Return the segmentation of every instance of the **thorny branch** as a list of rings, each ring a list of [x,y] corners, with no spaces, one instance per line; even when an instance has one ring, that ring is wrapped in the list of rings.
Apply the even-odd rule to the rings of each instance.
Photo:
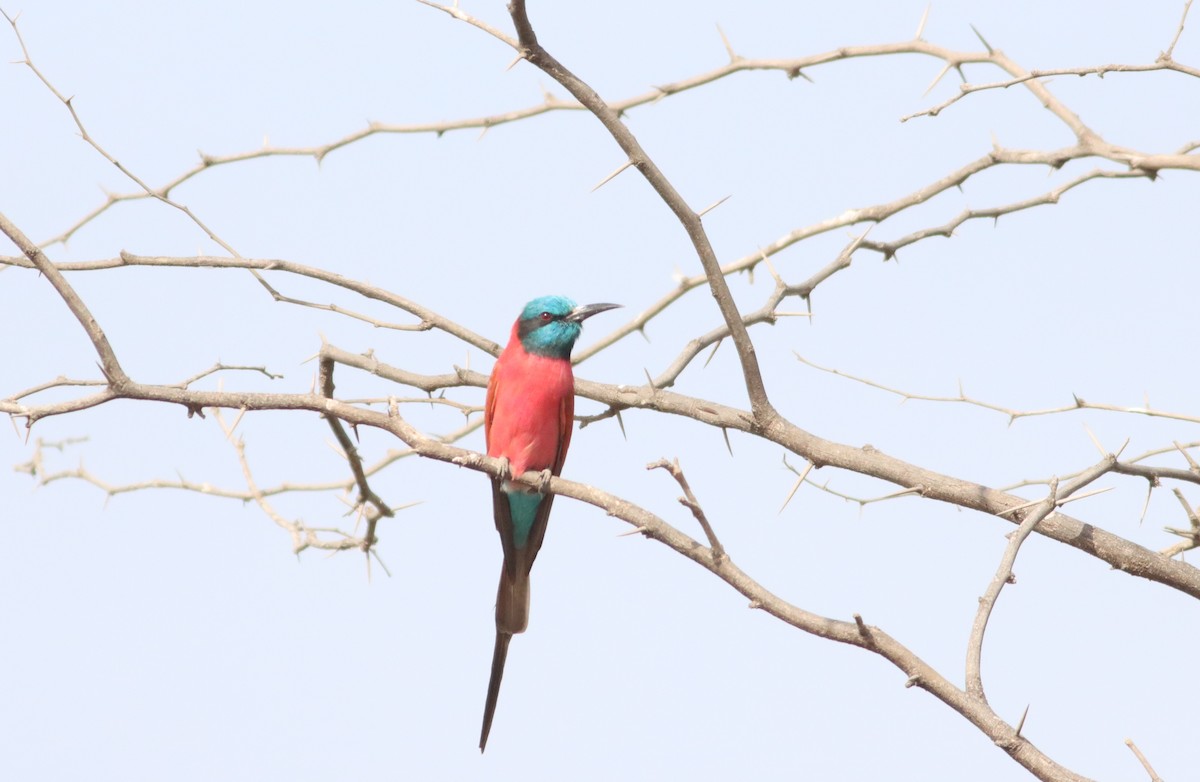
[[[97,271],[138,266],[160,268],[202,268],[249,269],[258,272],[279,272],[312,279],[407,312],[418,319],[418,323],[397,326],[363,316],[352,316],[377,327],[415,331],[440,330],[492,355],[499,355],[499,345],[420,304],[381,288],[316,267],[279,259],[253,259],[210,256],[177,257],[155,256],[142,256],[124,252],[115,258],[81,262],[60,263],[55,266],[59,271]],[[0,256],[0,264],[26,268],[38,268],[29,259]],[[347,315],[349,310],[332,305],[320,305],[316,308]],[[271,288],[276,299],[289,303],[313,305],[283,296]]]
[[[435,125],[389,126],[380,123],[322,147],[271,149],[203,159],[198,166],[155,190],[131,173],[89,137],[69,98],[64,98],[33,64],[14,20],[7,17],[23,50],[24,62],[67,107],[84,140],[143,189],[140,193],[116,196],[46,244],[65,240],[116,202],[154,198],[185,213],[234,258],[148,258],[123,254],[118,260],[55,265],[1,214],[0,226],[25,257],[0,258],[0,264],[38,269],[56,289],[85,330],[100,357],[105,381],[57,378],[0,400],[0,410],[32,423],[118,399],[160,401],[184,406],[190,414],[217,408],[216,418],[231,439],[237,422],[227,426],[219,410],[306,410],[326,417],[351,467],[352,480],[339,485],[359,490],[355,505],[369,521],[364,536],[305,527],[280,516],[255,484],[242,443],[234,443],[249,491],[243,494],[289,532],[295,548],[358,548],[374,555],[376,520],[394,511],[371,490],[368,479],[392,459],[367,467],[344,427],[371,426],[394,434],[415,454],[498,475],[500,463],[421,433],[401,417],[395,400],[385,413],[334,398],[333,371],[337,363],[430,392],[463,386],[484,387],[487,378],[469,370],[429,377],[382,364],[374,356],[353,355],[328,344],[322,348],[320,390],[305,395],[206,391],[191,388],[193,382],[222,369],[266,369],[217,366],[173,386],[141,384],[125,375],[103,331],[62,274],[124,265],[249,268],[277,300],[341,314],[382,327],[418,331],[437,328],[494,355],[499,347],[444,317],[392,294],[297,263],[243,259],[184,206],[170,199],[171,190],[210,167],[271,155],[309,155],[319,160],[332,151],[376,133],[438,132],[467,127],[485,128],[555,110],[589,110],[613,136],[627,160],[605,182],[629,167],[638,169],[686,229],[705,273],[682,279],[677,287],[625,326],[578,355],[579,362],[634,332],[690,290],[707,283],[718,303],[724,324],[689,343],[671,365],[643,388],[578,381],[578,393],[609,406],[602,417],[637,408],[684,416],[727,432],[728,428],[758,435],[807,460],[796,489],[806,481],[810,469],[832,466],[883,479],[902,488],[896,494],[916,494],[988,513],[1015,523],[999,568],[983,598],[968,645],[967,688],[959,689],[881,630],[856,615],[851,623],[814,615],[769,593],[729,561],[676,462],[649,466],[668,468],[686,493],[683,501],[701,524],[710,545],[706,548],[645,510],[605,492],[555,476],[547,488],[605,510],[709,570],[753,602],[795,628],[880,654],[906,673],[910,684],[927,690],[957,711],[1040,779],[1082,780],[1056,764],[987,706],[980,672],[983,636],[992,607],[1009,579],[1020,545],[1032,531],[1073,546],[1113,565],[1200,598],[1200,572],[1065,515],[1059,510],[1079,489],[1107,472],[1144,477],[1153,485],[1161,478],[1200,482],[1200,470],[1185,449],[1176,446],[1188,462],[1190,470],[1146,467],[1140,457],[1120,463],[1118,453],[1075,476],[1061,492],[1051,479],[1049,496],[1036,502],[911,465],[868,447],[854,448],[818,438],[780,417],[771,407],[747,328],[786,315],[777,308],[789,297],[809,301],[815,287],[848,266],[861,248],[894,257],[898,249],[933,236],[948,236],[966,220],[994,217],[1057,201],[1066,192],[1096,178],[1154,177],[1164,168],[1200,170],[1196,141],[1174,153],[1146,154],[1107,143],[1052,95],[1041,81],[1046,75],[1171,70],[1197,77],[1200,71],[1172,60],[1191,0],[1169,47],[1152,66],[1109,66],[1071,71],[1025,71],[984,41],[985,53],[960,53],[915,40],[875,47],[851,47],[796,60],[749,60],[738,56],[726,39],[730,64],[694,78],[658,88],[648,94],[608,105],[539,43],[522,0],[512,0],[516,40],[454,8],[426,3],[495,35],[556,80],[577,99],[577,104],[548,95],[542,105],[487,118]],[[623,112],[744,70],[783,70],[789,77],[804,76],[803,69],[848,58],[919,52],[943,60],[943,74],[964,64],[992,64],[1012,77],[997,83],[964,85],[958,96],[921,114],[932,115],[974,92],[1020,85],[1031,93],[1075,135],[1076,144],[1058,151],[1011,150],[1000,147],[901,199],[850,212],[798,230],[723,267],[713,251],[700,218],[713,206],[696,211],[678,193],[621,121]],[[868,240],[862,232],[832,262],[801,284],[787,284],[769,259],[797,241],[864,222],[874,225],[998,165],[1046,165],[1058,169],[1068,161],[1095,156],[1125,166],[1125,170],[1096,169],[1042,195],[994,208],[966,211],[942,225],[890,240]],[[701,351],[731,337],[740,358],[750,411],[665,391]],[[260,271],[297,273],[410,312],[417,324],[392,324],[338,305],[325,305],[284,296],[266,282]],[[743,315],[733,301],[725,277],[764,263],[777,284],[760,310]],[[32,404],[27,399],[51,388],[100,386],[100,392],[60,403]],[[1191,530],[1169,530],[1186,538],[1189,549],[1200,540],[1200,519],[1176,489]],[[28,468],[49,483],[39,456]],[[316,532],[336,532],[342,538],[323,540]],[[104,486],[81,469],[77,476]],[[1153,415],[1146,410],[1097,407]],[[960,398],[943,400],[973,403],[960,392]]]
[[[670,462],[664,458],[647,465],[648,470],[664,468],[677,481],[684,492],[685,496],[679,499],[680,503],[691,511],[704,532],[709,543],[712,559],[715,566],[719,567],[726,557],[725,551],[702,508],[694,494],[680,466],[678,458]]]
[[[298,520],[289,519],[275,509],[264,494],[258,487],[247,457],[245,443],[242,438],[234,438],[236,423],[226,424],[220,410],[216,409],[213,415],[235,450],[250,497],[258,506],[262,512],[278,526],[288,532],[292,541],[293,552],[298,554],[308,548],[336,551],[359,549],[370,555],[378,556],[373,547],[376,541],[374,534],[374,522],[370,524],[367,534],[360,538],[352,534],[339,529],[311,527]],[[333,539],[322,537],[321,533],[334,535]]]
[[[1033,410],[1019,410],[977,399],[968,395],[960,382],[957,395],[953,396],[924,394],[902,390],[859,376],[836,369],[820,365],[794,352],[797,360],[809,367],[830,374],[901,397],[902,401],[923,401],[964,404],[1001,413],[1008,417],[1010,424],[1019,419],[1057,414],[1085,409],[1157,417],[1192,423],[1200,423],[1200,416],[1154,409],[1148,403],[1140,407],[1089,402],[1074,394],[1072,404]]]
[[[511,0],[508,7],[519,36],[518,54],[556,80],[593,114],[613,137],[633,166],[642,174],[683,226],[698,256],[721,314],[730,331],[738,353],[752,412],[760,425],[767,426],[777,415],[770,405],[754,348],[702,223],[701,216],[690,207],[665,175],[645,152],[614,109],[607,105],[592,88],[568,69],[540,45],[530,23],[523,0]]]
[[[807,57],[784,59],[753,59],[734,54],[726,65],[690,78],[657,87],[647,93],[608,104],[618,116],[635,107],[650,104],[671,96],[700,87],[742,71],[780,71],[793,78],[805,69],[856,58],[920,54],[944,61],[947,69],[968,64],[987,64],[1016,67],[995,52],[958,52],[920,40],[920,30],[913,40],[892,44],[846,47]],[[1072,159],[1089,155],[1089,149],[1081,147],[1044,153],[994,148],[990,154],[947,175],[928,186],[893,201],[847,212],[792,232],[743,257],[722,266],[722,273],[752,272],[758,264],[800,241],[840,228],[847,228],[861,222],[879,223],[962,183],[992,166],[1007,164],[1044,164],[1056,169]],[[400,125],[372,122],[366,129],[321,146],[300,148],[268,148],[221,157],[204,155],[200,164],[156,191],[166,197],[176,187],[210,167],[274,155],[309,156],[319,160],[332,151],[378,133],[441,133],[464,128],[487,128],[556,110],[586,110],[583,104],[547,95],[541,105],[493,116],[445,123]],[[1136,167],[1128,171],[1093,170],[1042,195],[1004,206],[966,210],[948,223],[889,241],[866,242],[861,246],[891,259],[898,249],[926,238],[950,235],[955,228],[968,220],[998,217],[1036,206],[1056,203],[1061,195],[1085,182],[1100,178],[1153,177],[1158,168]],[[648,323],[686,293],[708,282],[706,273],[682,279],[676,287],[612,334],[577,353],[576,362],[581,362],[632,333],[643,330]],[[115,203],[156,196],[148,188],[138,192],[114,196],[62,234],[43,245],[63,241]],[[456,8],[425,3],[482,29],[516,49],[519,42]],[[1197,162],[1187,145],[1171,157],[1185,167],[1193,167]],[[1122,153],[1141,161],[1156,161],[1163,156],[1130,152],[1122,147]],[[430,327],[425,319],[413,326],[384,325],[364,317],[367,322],[392,328],[421,329]],[[1055,100],[1048,104],[1060,117],[1075,117]],[[259,277],[260,281],[278,301],[295,301],[279,294]],[[825,278],[849,266],[849,261],[826,271]],[[1112,65],[1106,70],[1137,70],[1136,66]],[[1039,86],[1035,93],[1042,99],[1050,94]],[[615,174],[633,165],[629,158]],[[335,307],[325,308],[359,317]],[[1182,20],[1175,39],[1183,29]]]
[[[984,635],[992,611],[1001,591],[1006,584],[1015,582],[1012,570],[1020,546],[1039,523],[1055,510],[1058,501],[1057,492],[1057,482],[1053,482],[1048,498],[1028,511],[1016,530],[1009,532],[1009,541],[996,573],[984,595],[980,599],[977,614],[968,640],[966,672],[967,691],[970,696],[986,701],[981,672],[981,663]]]
[[[344,457],[348,462],[359,492],[356,507],[366,510],[367,530],[364,536],[364,550],[370,552],[377,541],[375,533],[377,522],[382,517],[394,517],[394,512],[374,491],[369,484],[362,460],[355,445],[336,416],[326,415],[324,416],[340,446]],[[335,387],[333,378],[334,362],[328,358],[323,358],[320,362],[319,380],[318,384],[324,397],[333,400]]]
[[[966,670],[967,692],[973,697],[987,701],[982,680],[982,668],[981,664],[984,636],[990,616],[1002,590],[1006,584],[1015,583],[1013,568],[1020,547],[1037,526],[1059,507],[1097,479],[1114,469],[1119,455],[1105,454],[1103,460],[1082,473],[1059,491],[1059,482],[1057,478],[1051,479],[1048,495],[1044,501],[1030,504],[1028,508],[1014,507],[1009,512],[1015,521],[1024,514],[1017,528],[1008,534],[1009,541],[995,575],[980,602],[968,641]]]
[[[33,267],[46,277],[83,328],[99,356],[101,368],[110,387],[123,385],[128,380],[106,335],[86,305],[66,279],[61,270],[52,263],[39,248],[30,241],[21,230],[0,212],[0,229],[26,256]]]
[[[484,130],[554,112],[577,112],[587,109],[581,103],[546,93],[539,104],[492,115],[433,123],[404,124],[370,121],[365,127],[330,142],[305,147],[277,147],[266,143],[262,148],[223,155],[201,154],[197,164],[159,187],[108,196],[103,203],[71,225],[66,231],[41,243],[43,247],[69,240],[76,232],[118,203],[169,195],[173,190],[209,169],[269,157],[305,157],[321,162],[327,155],[375,135],[444,134],[461,130]],[[1001,65],[992,52],[960,52],[924,41],[919,32],[913,40],[878,45],[848,46],[813,55],[794,58],[751,58],[736,54],[727,47],[730,57],[726,64],[687,78],[658,85],[643,93],[608,103],[620,115],[744,72],[779,72],[791,79],[808,78],[805,71],[851,59],[916,54],[944,61],[937,82],[952,69],[961,70],[963,65]],[[1158,70],[1172,70],[1192,76],[1200,76],[1200,70],[1174,61],[1173,52],[1185,25],[1189,0],[1170,46],[1155,62],[1142,64],[1113,64],[1080,68],[1032,70],[1004,81],[979,84],[962,83],[960,93],[944,104],[912,116],[935,115],[950,104],[976,92],[1021,85],[1025,82],[1059,75],[1100,76],[1110,73],[1137,73]],[[418,0],[423,3],[479,28],[515,49],[519,47],[517,40],[453,6]]]

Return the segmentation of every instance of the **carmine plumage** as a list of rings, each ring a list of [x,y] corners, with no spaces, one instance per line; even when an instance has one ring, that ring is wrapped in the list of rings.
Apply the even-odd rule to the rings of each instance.
[[[539,488],[514,480],[529,471],[541,472],[544,477],[560,474],[571,439],[574,407],[574,384],[570,355],[586,317],[620,306],[612,304],[577,305],[561,296],[546,296],[529,301],[513,326],[509,342],[495,364],[488,386],[484,421],[488,456],[508,459],[510,479],[492,478],[494,518],[504,551],[496,604],[496,642],[480,740],[481,752],[485,749],[492,724],[509,644],[514,634],[524,632],[528,624],[530,570],[542,544],[554,495],[540,493]]]

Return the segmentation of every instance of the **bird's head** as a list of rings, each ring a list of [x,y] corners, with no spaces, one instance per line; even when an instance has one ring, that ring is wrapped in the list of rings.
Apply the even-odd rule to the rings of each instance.
[[[593,304],[578,306],[570,299],[560,296],[543,296],[530,301],[524,308],[517,322],[518,337],[527,352],[554,358],[569,359],[571,351],[582,330],[582,321],[595,314],[622,306],[617,304]]]

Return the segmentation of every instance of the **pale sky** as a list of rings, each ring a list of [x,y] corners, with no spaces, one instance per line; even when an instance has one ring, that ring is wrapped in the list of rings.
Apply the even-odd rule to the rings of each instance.
[[[530,629],[514,641],[486,756],[476,748],[494,635],[493,606],[501,555],[483,474],[409,457],[372,482],[392,506],[419,503],[380,524],[378,552],[391,576],[356,553],[292,552],[289,536],[254,504],[161,488],[113,496],[75,479],[40,487],[25,471],[0,469],[0,780],[680,779],[1023,780],[1031,777],[977,730],[878,656],[806,635],[767,616],[706,571],[592,507],[560,498],[534,572]],[[1196,175],[1170,170],[1157,180],[1092,181],[1045,205],[908,246],[893,263],[867,251],[813,294],[813,315],[751,330],[771,395],[784,415],[812,433],[993,487],[1077,472],[1100,459],[1092,438],[1128,456],[1200,439],[1196,423],[1091,410],[1018,420],[973,406],[911,401],[803,365],[794,356],[915,394],[971,397],[1021,411],[1086,401],[1196,415],[1195,294],[1200,287]],[[381,286],[499,342],[526,300],[545,293],[626,306],[588,321],[581,348],[628,321],[700,268],[681,227],[634,170],[590,192],[624,157],[589,114],[560,112],[480,131],[373,136],[314,160],[285,156],[214,167],[171,193],[243,256],[298,261]],[[137,176],[158,187],[211,155],[330,143],[375,122],[430,124],[524,109],[565,91],[489,35],[415,2],[353,4],[6,0],[38,67],[73,104],[91,136]],[[694,208],[732,196],[704,220],[721,262],[737,260],[795,230],[914,191],[1000,146],[1048,150],[1073,144],[1071,133],[1020,86],[972,95],[936,116],[899,122],[958,91],[953,72],[925,94],[943,63],[908,54],[824,64],[791,81],[778,71],[742,73],[628,112],[627,125]],[[960,685],[970,624],[1013,527],[996,518],[908,497],[861,507],[808,484],[779,512],[794,480],[778,446],[731,432],[732,458],[720,432],[688,420],[634,411],[576,432],[564,476],[619,494],[702,540],[670,477],[644,465],[677,456],[732,559],[772,592],[810,611],[846,621],[857,611]],[[983,675],[992,707],[1011,724],[1030,706],[1023,733],[1057,762],[1094,779],[1148,779],[1123,740],[1133,738],[1165,780],[1196,777],[1193,658],[1200,641],[1200,608],[1183,593],[1121,573],[1079,551],[1034,534],[988,626]],[[176,383],[217,363],[263,366],[283,379],[230,371],[199,387],[307,393],[322,340],[421,373],[490,368],[492,357],[441,333],[382,330],[334,313],[274,302],[245,271],[138,269],[71,274],[131,374],[143,382]],[[542,44],[612,102],[721,66],[728,58],[717,24],[740,56],[784,58],[911,39],[927,6],[920,3],[534,3],[528,9]],[[81,139],[66,108],[23,65],[15,35],[0,27],[0,210],[37,242],[53,238],[131,182]],[[1026,69],[1152,63],[1177,31],[1183,2],[962,2],[934,2],[922,37],[962,52],[981,49],[970,24]],[[216,423],[166,405],[123,402],[40,422],[0,440],[0,463],[18,467],[34,458],[34,440],[87,439],[43,454],[46,472],[83,466],[112,486],[178,478],[244,492],[237,454]],[[1110,143],[1171,153],[1200,136],[1196,79],[1162,72],[1051,79],[1048,88]],[[87,337],[44,278],[13,267],[0,272],[0,320],[7,335],[0,397],[57,377],[100,377]],[[184,215],[158,202],[121,203],[46,252],[56,261],[224,252]],[[259,487],[346,479],[327,425],[309,413],[248,414],[237,426]],[[721,320],[710,295],[697,289],[647,327],[579,366],[578,377],[638,386]],[[1047,192],[1101,163],[994,170],[872,229],[879,241]],[[1095,486],[1114,490],[1069,506],[1072,515],[1157,551],[1179,541],[1161,528],[1188,526],[1170,485],[1155,491],[1141,522],[1146,481],[1109,475]],[[679,377],[676,391],[746,408],[735,352],[729,344]],[[791,283],[832,261],[852,235],[844,228],[789,247],[772,264]],[[410,324],[411,316],[293,276],[270,277],[283,294]],[[338,496],[305,492],[272,498],[279,513],[317,527],[354,526]],[[896,487],[826,467],[810,477],[840,493],[874,498]],[[457,409],[407,405],[400,411],[428,433],[449,433],[465,420]],[[417,394],[343,368],[336,380],[344,398]],[[758,309],[773,285],[764,268],[730,280],[742,311]],[[1200,18],[1193,15],[1173,55],[1178,62],[1200,64]],[[464,2],[463,9],[510,33],[502,2]],[[369,462],[404,444],[364,429],[359,446]],[[994,67],[966,66],[972,83],[1002,79]],[[482,405],[480,389],[454,389],[448,397]],[[460,444],[481,451],[481,431]]]

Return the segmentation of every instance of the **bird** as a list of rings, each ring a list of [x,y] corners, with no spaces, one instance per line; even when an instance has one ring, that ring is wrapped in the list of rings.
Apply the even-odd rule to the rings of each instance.
[[[531,568],[543,541],[554,496],[544,491],[551,477],[560,475],[571,439],[574,407],[574,382],[570,355],[586,318],[622,305],[603,303],[579,306],[564,296],[542,296],[527,303],[512,326],[510,340],[496,362],[488,384],[484,420],[487,455],[506,461],[505,477],[492,477],[494,521],[504,550],[495,609],[496,638],[479,744],[481,753],[485,750],[493,720],[511,636],[525,631],[528,624]],[[513,480],[530,470],[542,473],[536,487]]]

